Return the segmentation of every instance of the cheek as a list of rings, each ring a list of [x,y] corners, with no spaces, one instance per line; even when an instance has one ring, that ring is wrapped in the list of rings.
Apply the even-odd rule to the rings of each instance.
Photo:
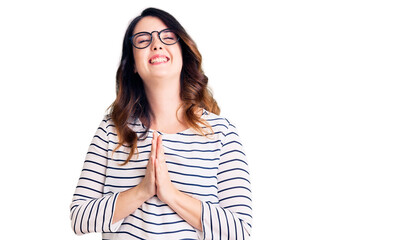
[[[134,57],[135,67],[134,65],[135,69],[133,70],[137,71],[142,67],[144,63],[144,59],[146,59],[145,54],[141,51],[135,51],[134,49],[133,53]]]
[[[175,63],[180,64],[182,67],[183,63],[183,58],[181,49],[180,48],[178,49],[174,52],[175,59]]]

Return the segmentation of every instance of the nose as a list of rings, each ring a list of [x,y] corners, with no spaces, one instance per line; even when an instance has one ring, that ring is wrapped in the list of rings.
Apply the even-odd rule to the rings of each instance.
[[[159,50],[162,49],[163,45],[164,44],[160,41],[159,37],[159,33],[157,31],[155,35],[155,33],[152,33],[152,40],[151,49],[155,51],[155,50]]]

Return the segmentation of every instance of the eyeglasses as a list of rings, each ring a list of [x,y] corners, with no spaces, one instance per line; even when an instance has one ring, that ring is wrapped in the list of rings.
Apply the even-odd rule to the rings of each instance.
[[[163,44],[168,45],[172,45],[178,42],[179,38],[175,32],[173,30],[169,29],[164,29],[160,31],[152,31],[151,33],[147,32],[141,32],[137,33],[130,37],[133,46],[138,49],[143,49],[149,46],[152,42],[153,37],[152,33],[157,32],[160,40]]]

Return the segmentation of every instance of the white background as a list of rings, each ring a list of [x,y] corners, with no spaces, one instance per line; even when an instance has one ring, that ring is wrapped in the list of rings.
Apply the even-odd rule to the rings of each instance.
[[[409,239],[408,147],[409,124],[409,9],[403,1],[299,1],[253,1],[154,1],[27,1],[12,1],[0,3],[1,156],[1,235],[13,239],[101,239],[99,233],[76,237],[70,228],[69,207],[89,144],[107,108],[115,98],[115,75],[120,57],[123,37],[128,23],[146,7],[153,6],[167,11],[177,18],[196,42],[203,56],[203,66],[216,99],[221,107],[221,114],[238,127],[250,165],[253,194],[253,239]]]

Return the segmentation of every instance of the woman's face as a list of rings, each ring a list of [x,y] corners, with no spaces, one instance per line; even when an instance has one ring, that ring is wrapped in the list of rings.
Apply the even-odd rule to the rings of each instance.
[[[133,46],[133,51],[135,63],[135,70],[140,76],[144,82],[148,81],[152,81],[160,79],[170,79],[168,78],[180,79],[183,62],[181,48],[179,42],[172,45],[167,45],[161,42],[157,33],[164,29],[168,28],[159,18],[148,16],[141,19],[134,28],[133,34],[141,32],[147,32],[158,31],[153,33],[152,34],[152,41],[150,45],[143,49],[138,49]]]

